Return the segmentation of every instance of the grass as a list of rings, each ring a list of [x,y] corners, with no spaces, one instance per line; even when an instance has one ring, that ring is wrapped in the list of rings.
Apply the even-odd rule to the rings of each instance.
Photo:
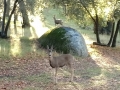
[[[13,25],[11,25],[9,33],[10,33],[11,38],[7,40],[3,39],[0,39],[0,89],[6,88],[6,90],[58,90],[120,90],[120,77],[119,79],[120,71],[120,66],[119,55],[117,55],[117,51],[119,53],[120,36],[118,36],[117,46],[118,47],[113,49],[106,47],[102,47],[92,46],[88,45],[91,44],[94,40],[95,42],[95,35],[94,35],[92,30],[90,31],[80,29],[79,26],[76,25],[74,21],[70,20],[68,20],[63,14],[59,14],[62,12],[55,9],[45,9],[43,13],[43,15],[45,18],[44,22],[41,27],[36,26],[33,28],[29,28],[24,30],[18,26],[15,32],[14,29]],[[88,47],[90,55],[90,57],[84,58],[76,57],[75,66],[75,73],[74,82],[72,83],[68,82],[69,80],[69,76],[70,74],[68,69],[64,70],[64,69],[60,70],[58,76],[58,85],[54,85],[53,83],[54,73],[52,68],[50,68],[46,53],[46,51],[42,49],[37,47],[37,43],[36,38],[40,36],[42,32],[38,32],[40,31],[44,31],[45,33],[46,29],[49,29],[54,28],[53,15],[55,14],[57,18],[60,18],[64,20],[64,24],[65,26],[69,26],[79,31],[84,37]],[[100,35],[101,37],[102,42],[107,42],[109,36],[105,35]],[[112,54],[109,52],[113,52]],[[108,54],[105,56],[103,55]],[[33,25],[35,25],[34,22]]]
[[[0,53],[1,51],[0,55],[2,59],[8,58],[9,60],[11,56],[14,57],[19,57],[25,55],[25,53],[32,52],[34,48],[33,49],[32,40],[28,40],[30,39],[26,40],[27,39],[22,40],[23,41],[10,39],[9,40],[1,39],[1,41],[0,39],[1,43],[0,46],[1,44],[1,48]]]
[[[9,52],[10,52],[9,49],[10,47],[9,42],[11,41],[7,40],[7,41],[4,39],[0,39],[0,58],[8,58],[9,55],[10,57]]]

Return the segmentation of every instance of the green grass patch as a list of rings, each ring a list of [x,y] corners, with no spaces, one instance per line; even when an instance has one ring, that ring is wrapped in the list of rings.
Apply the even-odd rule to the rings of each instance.
[[[11,56],[10,51],[11,46],[10,43],[11,43],[9,39],[8,40],[4,39],[1,39],[0,37],[0,58],[5,59],[7,59]]]
[[[28,38],[23,38],[19,39],[7,39],[9,40],[4,39],[0,39],[0,58],[3,59],[12,59],[14,57],[21,57],[25,56],[29,53],[34,52],[37,50],[36,41],[37,40],[31,40]]]
[[[23,89],[24,90],[44,90],[42,88],[36,87],[28,86]]]
[[[29,75],[23,78],[26,80],[32,82],[42,83],[46,84],[51,82],[52,81],[50,75],[46,73],[42,73],[38,75]]]

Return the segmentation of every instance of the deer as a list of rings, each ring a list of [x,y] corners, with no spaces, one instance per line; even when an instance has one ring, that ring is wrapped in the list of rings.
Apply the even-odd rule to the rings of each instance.
[[[74,74],[73,76],[74,72],[73,66],[74,62],[74,57],[70,54],[63,54],[59,56],[53,56],[52,51],[53,51],[53,47],[52,45],[50,49],[48,45],[47,44],[47,48],[49,59],[49,63],[52,68],[55,68],[55,84],[57,84],[57,76],[58,68],[60,68],[64,66],[68,66],[70,70],[71,76],[70,82],[71,81],[72,83],[73,79]]]
[[[61,19],[56,19],[55,14],[53,18],[54,20],[55,26],[58,24],[63,25],[63,23]]]

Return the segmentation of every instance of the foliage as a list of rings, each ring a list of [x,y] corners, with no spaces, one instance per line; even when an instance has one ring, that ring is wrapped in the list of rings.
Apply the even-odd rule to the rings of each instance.
[[[99,31],[100,28],[98,28],[104,25],[102,25],[103,23],[101,22],[107,22],[109,20],[113,20],[113,10],[114,12],[114,17],[119,16],[120,16],[119,13],[119,9],[117,8],[116,10],[115,7],[119,7],[119,5],[115,3],[119,3],[119,0],[113,1],[115,0],[98,0],[100,1],[96,0],[76,0],[78,1],[74,0],[73,1],[69,0],[64,0],[66,1],[61,0],[57,1],[59,0],[51,0],[49,1],[54,1],[52,2],[56,5],[62,6],[63,7],[66,13],[65,14],[67,13],[68,17],[72,17],[73,19],[77,21],[77,23],[81,24],[81,22],[84,26],[88,26],[87,25],[82,23],[86,23],[87,21],[87,24],[90,20],[91,19],[93,23],[94,27],[94,32],[96,35],[96,40],[98,45],[102,45],[101,40],[100,42]],[[111,37],[115,39],[113,40],[116,41],[115,37],[117,37],[117,31],[114,37]],[[115,42],[111,42],[114,43],[115,45]],[[109,44],[108,46],[110,46]],[[102,20],[104,21],[101,21]]]
[[[11,18],[16,8],[18,0],[15,0],[13,6],[12,11],[11,11],[6,25],[5,26],[5,21],[6,15],[7,5],[6,0],[4,0],[4,7],[3,18],[2,25],[2,29],[0,33],[0,37],[3,38],[8,38],[7,34],[8,30],[10,24]]]
[[[56,0],[49,0],[53,3],[51,4],[55,4],[56,6],[58,5],[63,7],[61,8],[65,8],[66,7],[67,16],[74,19],[81,24],[83,24],[83,22],[85,20],[87,21],[85,22],[84,23],[86,23],[91,20],[89,19],[91,18],[87,12],[86,11],[84,7],[82,6],[84,5],[94,18],[95,14],[94,7],[95,7],[97,11],[97,15],[98,13],[99,17],[105,19],[103,20],[108,20],[110,17],[114,8],[113,9],[115,1],[113,0],[106,0],[102,1],[94,0],[77,0],[79,1],[73,0],[58,0],[60,1]]]
[[[120,1],[118,0],[116,3],[115,9],[113,14],[114,18],[117,18],[115,19],[120,18]]]
[[[25,4],[26,2],[26,7],[27,11],[31,14],[29,15],[40,15],[43,9],[43,8],[47,7],[47,2],[46,4],[44,0],[26,0]]]

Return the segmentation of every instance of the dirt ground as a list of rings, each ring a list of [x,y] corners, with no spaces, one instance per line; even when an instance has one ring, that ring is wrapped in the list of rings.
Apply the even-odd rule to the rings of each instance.
[[[54,69],[51,68],[49,64],[47,56],[45,57],[39,54],[34,52],[30,52],[29,54],[24,57],[20,58],[13,58],[10,60],[1,60],[0,58],[0,90],[120,90],[120,48],[114,48],[104,47],[92,45],[88,44],[90,45],[87,45],[90,56],[85,58],[82,58],[76,57],[75,65],[74,67],[75,73],[74,78],[74,82],[69,82],[69,74],[70,76],[69,70],[67,67],[63,68],[58,71],[58,84],[56,85],[54,85]]]

